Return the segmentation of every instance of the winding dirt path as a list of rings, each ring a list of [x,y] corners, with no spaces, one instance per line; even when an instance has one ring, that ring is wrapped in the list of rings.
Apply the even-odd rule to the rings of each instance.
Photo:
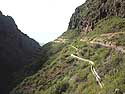
[[[62,38],[58,38],[52,42],[56,43],[65,43],[69,40]]]
[[[81,58],[75,55],[71,54],[71,57],[73,57],[82,61],[89,62],[90,65],[94,65],[96,64],[92,61],[87,59]]]
[[[89,41],[85,39],[80,39],[80,41],[85,42],[87,42],[89,44],[94,44],[101,45],[101,46],[114,49],[123,53],[125,53],[125,46],[117,46],[112,43],[108,42],[110,43],[104,43],[100,41],[101,42],[96,42],[96,40],[94,39],[91,41]],[[118,32],[121,33],[125,33],[125,32]],[[117,34],[119,33],[115,33],[113,34]],[[106,35],[105,33],[104,35]],[[107,35],[108,35],[108,34],[107,33]]]
[[[102,37],[105,36],[113,36],[119,34],[125,34],[125,32],[117,32],[113,33],[108,33],[99,35]]]
[[[89,63],[91,67],[91,71],[94,76],[96,79],[96,80],[101,88],[105,87],[104,86],[103,82],[102,82],[101,78],[98,74],[94,67],[95,63],[93,61],[79,57],[75,55],[71,54],[71,57],[75,58],[79,60],[84,61]]]
[[[118,51],[121,51],[123,53],[125,53],[124,47],[125,48],[124,46],[118,46],[111,44],[105,44],[100,42],[96,42],[90,41],[91,44],[97,44],[108,48],[112,48]]]
[[[71,54],[71,57],[75,58],[82,61],[87,62],[89,63],[91,67],[91,71],[94,76],[96,79],[96,80],[101,88],[105,87],[104,86],[104,84],[101,79],[101,78],[98,74],[94,67],[95,63],[93,61],[86,59],[80,57],[73,54]],[[70,46],[72,47],[77,51],[79,52],[79,49],[74,46]]]
[[[75,58],[82,61],[87,62],[89,63],[91,67],[91,71],[94,76],[96,79],[96,80],[101,88],[105,87],[104,86],[104,84],[101,79],[101,78],[98,74],[94,67],[95,63],[93,61],[86,59],[80,57],[73,54],[71,54],[71,57]],[[125,53],[124,47],[125,48],[124,46],[117,46],[112,43],[106,43],[106,44],[102,42],[96,42],[95,40],[91,41],[90,41],[86,39],[82,40],[84,39],[80,39],[80,41],[87,42],[89,44],[97,44],[105,47],[114,49],[118,51],[122,51],[120,52]],[[110,36],[108,37],[111,38],[117,34],[123,34],[124,33],[125,35],[125,32],[118,32],[116,33],[112,33],[104,34],[100,35],[103,37],[106,36]],[[80,50],[76,47],[71,45],[71,47],[75,49],[77,52],[78,54]]]

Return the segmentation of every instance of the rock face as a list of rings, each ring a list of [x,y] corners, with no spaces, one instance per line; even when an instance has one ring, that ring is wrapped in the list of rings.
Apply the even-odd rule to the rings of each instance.
[[[83,29],[86,26],[91,24],[89,23],[93,23],[92,30],[93,28],[95,23],[97,23],[100,19],[105,18],[111,16],[116,16],[123,17],[124,19],[125,15],[125,1],[123,0],[87,0],[84,4],[76,8],[75,13],[74,12],[70,20],[68,29],[72,29],[79,28],[81,29],[82,26],[83,31],[84,30],[86,29]]]
[[[25,65],[31,63],[33,55],[40,49],[40,45],[34,40],[30,38],[26,35],[24,34],[19,30],[12,17],[3,15],[0,11],[0,93],[3,94],[7,94],[8,92],[7,93],[8,89],[7,91],[8,82],[7,82],[9,78],[8,78],[10,74],[14,72],[19,70],[20,69]]]

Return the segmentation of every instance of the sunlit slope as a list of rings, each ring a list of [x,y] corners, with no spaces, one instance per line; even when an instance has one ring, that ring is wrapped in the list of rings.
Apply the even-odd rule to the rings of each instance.
[[[31,76],[27,77],[11,91],[11,94],[123,94],[125,91],[125,68],[124,70],[125,64],[125,1],[121,0],[87,0],[85,3],[78,7],[76,9],[71,18],[69,23],[68,30],[55,40],[47,44],[42,47],[41,59],[39,59],[39,63],[43,64],[38,72]]]
[[[66,45],[64,48],[58,51],[57,55],[51,56],[50,57],[43,66],[40,71],[38,71],[35,75],[28,77],[10,93],[13,94],[100,94],[113,94],[118,90],[116,89],[120,90],[117,92],[125,92],[125,77],[125,68],[124,70],[125,64],[125,42],[124,44],[125,38],[125,20],[124,18],[114,17],[109,17],[109,18],[101,20],[96,24],[96,26],[92,32],[82,34],[82,36],[80,35],[72,41],[72,43],[70,39],[65,40],[68,42],[64,43],[57,43],[53,42],[52,44],[56,47],[56,50],[61,48],[55,45]],[[71,56],[71,54],[73,54],[81,58],[90,60],[94,62],[95,64],[94,66],[97,72],[101,79],[101,82],[105,85],[101,88],[91,70],[91,67],[89,63],[80,60]],[[117,31],[115,31],[114,27],[118,27]],[[65,36],[62,35],[63,39]],[[69,44],[68,40],[70,40]],[[77,49],[73,48],[76,47]]]

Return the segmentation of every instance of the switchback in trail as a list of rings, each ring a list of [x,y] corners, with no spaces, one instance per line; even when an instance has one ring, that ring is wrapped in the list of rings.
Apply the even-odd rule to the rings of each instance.
[[[91,71],[94,76],[95,77],[97,82],[102,89],[104,87],[104,85],[101,78],[98,74],[94,67],[95,63],[92,61],[91,60],[82,58],[73,54],[71,54],[71,58],[72,57],[82,61],[87,62],[89,63],[91,67]],[[77,51],[79,51],[79,49],[74,46],[70,46],[72,47]]]
[[[125,49],[124,51],[125,47],[125,46],[119,46],[121,45],[118,46],[112,42],[108,42],[104,43],[102,39],[101,41],[101,38],[96,38],[92,40],[91,41],[87,40],[87,38],[83,38],[85,39],[80,39],[80,41],[85,42],[87,42],[89,44],[94,44],[99,45],[105,47],[114,49],[123,53],[125,53]],[[125,32],[115,32],[117,33],[113,33],[101,34],[100,37],[107,37],[107,39],[111,38],[116,35],[119,34],[125,34]],[[88,39],[89,39],[90,38],[88,38]],[[98,40],[99,40],[99,41],[98,42]]]

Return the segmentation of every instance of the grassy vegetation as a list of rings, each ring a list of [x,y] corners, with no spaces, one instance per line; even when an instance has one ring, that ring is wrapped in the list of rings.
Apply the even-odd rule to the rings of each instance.
[[[96,28],[94,28],[93,32],[88,33],[88,36],[91,37],[96,37],[100,35],[101,34],[115,32],[120,32],[120,31],[124,32],[125,28],[125,19],[124,18],[116,17],[118,16],[114,16],[100,20],[96,25]]]
[[[114,49],[104,47],[96,45],[97,44],[89,44],[85,42],[80,41],[80,37],[78,35],[78,31],[77,33],[72,31],[68,31],[62,35],[65,38],[69,38],[70,42],[66,44],[58,44],[54,43],[48,44],[44,47],[46,54],[49,57],[46,57],[47,59],[43,64],[40,70],[35,74],[26,78],[22,82],[22,83],[12,90],[11,94],[115,94],[115,89],[117,88],[124,92],[125,88],[125,68],[124,70],[125,64],[125,54]],[[116,32],[124,32],[124,25],[125,19],[122,19],[118,17],[112,17],[101,20],[97,23],[95,29],[91,32],[83,36],[88,37],[88,39],[92,38],[96,38],[102,34],[111,32],[115,32],[113,30],[114,27],[119,25],[120,29]],[[95,78],[91,72],[90,67],[87,62],[77,61],[79,60],[72,58],[70,55],[72,54],[79,55],[80,57],[85,58],[91,60],[95,62],[95,67],[97,71],[101,77],[104,84],[104,88],[102,90],[97,83]],[[119,35],[111,39],[106,41],[114,41],[118,42],[118,45],[124,45],[124,35]],[[78,54],[75,49],[74,49],[70,46],[72,45],[80,49]],[[43,61],[41,57],[41,59],[41,64]]]

